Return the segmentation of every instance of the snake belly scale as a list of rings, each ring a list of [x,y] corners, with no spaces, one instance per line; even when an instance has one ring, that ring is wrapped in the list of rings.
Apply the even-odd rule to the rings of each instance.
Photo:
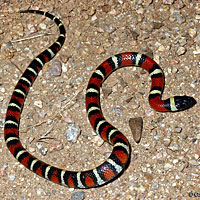
[[[87,188],[98,187],[104,185],[120,176],[127,167],[130,161],[131,148],[127,138],[118,130],[109,123],[103,116],[100,104],[100,87],[103,82],[112,72],[121,67],[134,65],[142,68],[149,72],[152,82],[149,97],[149,102],[152,108],[158,111],[178,111],[187,109],[193,106],[196,102],[192,97],[184,96],[178,96],[172,97],[166,100],[161,100],[161,97],[164,85],[164,76],[162,70],[154,60],[142,54],[134,52],[129,52],[118,54],[104,61],[94,72],[90,78],[86,92],[86,107],[90,123],[93,128],[101,137],[105,141],[114,146],[111,154],[108,159],[97,167],[93,169],[85,171],[69,171],[55,167],[45,163],[29,153],[21,144],[19,136],[19,130],[20,118],[25,100],[29,90],[44,64],[50,61],[58,52],[64,44],[66,31],[62,22],[58,18],[47,12],[32,10],[26,10],[19,13],[32,13],[46,16],[55,22],[59,29],[60,33],[58,38],[52,45],[37,56],[30,64],[24,72],[16,85],[8,105],[5,122],[4,131],[5,142],[9,150],[18,161],[31,171],[44,178],[54,182],[68,187],[79,188]]]

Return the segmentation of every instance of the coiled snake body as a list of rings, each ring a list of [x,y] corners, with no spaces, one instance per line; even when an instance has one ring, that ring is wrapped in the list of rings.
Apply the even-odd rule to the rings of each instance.
[[[162,71],[158,64],[150,58],[142,54],[131,52],[121,53],[110,58],[103,62],[93,73],[89,81],[86,93],[86,107],[90,123],[95,131],[103,138],[103,140],[113,145],[113,151],[107,160],[95,169],[79,172],[68,171],[54,167],[38,159],[29,153],[22,145],[19,138],[19,130],[20,118],[24,103],[29,90],[42,67],[56,55],[64,43],[66,31],[61,21],[56,17],[46,12],[30,10],[21,11],[21,13],[32,13],[44,15],[54,21],[57,25],[60,31],[60,34],[56,42],[40,54],[32,61],[23,74],[17,84],[11,97],[7,110],[4,131],[5,141],[9,150],[17,160],[27,168],[37,174],[56,183],[70,187],[77,188],[88,188],[101,186],[115,179],[126,169],[129,163],[131,150],[130,145],[126,137],[118,130],[105,120],[101,111],[100,102],[100,87],[102,83],[112,72],[120,67],[128,66],[132,66],[132,65],[141,67],[148,71],[152,79],[149,101],[151,107],[158,111],[178,111],[187,109],[193,106],[196,102],[192,97],[184,96],[178,96],[172,97],[166,100],[161,100],[162,91],[164,86],[164,76]]]

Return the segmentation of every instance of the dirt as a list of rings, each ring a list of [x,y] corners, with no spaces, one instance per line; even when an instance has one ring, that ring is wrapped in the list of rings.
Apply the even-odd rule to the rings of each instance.
[[[88,1],[84,0],[42,1],[12,1],[0,1],[0,145],[0,199],[34,200],[39,199],[73,199],[73,195],[83,191],[84,197],[75,197],[75,199],[99,200],[168,199],[196,199],[200,194],[200,117],[200,108],[199,104],[200,96],[200,70],[199,66],[200,54],[200,5],[199,1],[179,0],[175,1],[129,0],[110,0]],[[102,141],[92,129],[88,121],[85,106],[85,92],[90,76],[98,65],[111,56],[121,52],[134,51],[144,53],[152,57],[161,67],[165,74],[165,87],[163,99],[176,95],[184,95],[193,96],[198,103],[191,109],[175,113],[160,113],[152,110],[148,103],[148,97],[150,85],[150,77],[144,70],[134,67],[122,68],[113,73],[104,83],[101,98],[101,106],[106,119],[125,134],[131,143],[132,149],[131,161],[129,167],[117,180],[102,187],[86,190],[80,190],[70,189],[56,184],[36,175],[21,165],[8,150],[4,140],[3,131],[6,109],[13,90],[22,73],[34,57],[53,43],[58,35],[57,27],[48,19],[39,15],[17,13],[18,10],[33,9],[48,11],[61,19],[65,25],[67,38],[63,48],[54,59],[62,64],[62,76],[51,76],[49,69],[53,61],[47,64],[36,80],[27,97],[20,122],[20,138],[24,146],[36,157],[52,165],[69,170],[86,170],[97,166],[103,162],[110,154],[112,147]],[[143,131],[141,141],[136,145],[129,126],[129,118],[143,117]],[[81,135],[73,142],[67,141],[66,130],[71,123],[81,130]]]

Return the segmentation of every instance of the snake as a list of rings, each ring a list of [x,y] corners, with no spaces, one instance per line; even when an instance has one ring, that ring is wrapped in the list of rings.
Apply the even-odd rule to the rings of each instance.
[[[114,71],[122,67],[131,66],[141,67],[147,71],[151,78],[151,88],[149,94],[149,103],[151,107],[157,111],[164,112],[168,111],[175,112],[188,109],[195,105],[196,101],[193,97],[185,96],[176,96],[163,100],[161,98],[164,86],[164,75],[162,70],[156,62],[146,55],[135,52],[126,52],[115,55],[109,58],[97,67],[90,77],[86,91],[86,108],[89,120],[92,127],[103,140],[113,146],[110,156],[101,164],[93,169],[82,171],[69,171],[55,167],[44,162],[29,153],[23,146],[20,141],[19,132],[20,119],[24,103],[29,91],[38,75],[45,63],[49,62],[61,49],[65,41],[66,35],[66,31],[64,26],[60,19],[49,13],[37,10],[24,10],[19,13],[29,13],[43,15],[53,20],[58,27],[60,32],[56,41],[50,46],[36,57],[32,61],[25,70],[15,87],[13,92],[7,109],[4,127],[4,136],[6,145],[11,153],[20,163],[33,172],[42,177],[53,182],[67,187],[84,189],[98,187],[102,186],[118,178],[129,167],[131,152],[131,146],[127,138],[116,128],[105,119],[102,112],[100,102],[100,89],[105,79]]]

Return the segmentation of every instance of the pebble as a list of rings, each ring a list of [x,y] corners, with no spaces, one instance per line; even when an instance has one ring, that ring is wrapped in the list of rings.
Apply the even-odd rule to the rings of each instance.
[[[99,147],[103,145],[104,141],[105,140],[101,139],[99,135],[96,135],[96,137],[95,135],[91,141],[97,145]]]
[[[80,191],[73,193],[71,197],[71,200],[84,200],[85,198],[85,192],[83,191]]]
[[[111,6],[108,4],[103,4],[105,5],[101,6],[102,11],[106,13],[110,12],[111,10]]]
[[[95,7],[92,6],[87,12],[87,13],[89,16],[93,16],[96,12],[96,11]]]
[[[49,70],[50,76],[60,76],[62,72],[62,65],[60,61],[58,60],[53,60],[51,66],[50,64]]]
[[[97,20],[97,18],[96,14],[92,16],[91,20],[93,21]]]
[[[200,155],[198,154],[194,154],[194,157],[197,161],[200,157]]]
[[[181,16],[179,12],[175,11],[174,14],[174,15],[176,18],[179,24],[183,24],[181,23],[185,22],[185,18]]]
[[[53,150],[58,151],[59,151],[63,149],[64,147],[62,143],[63,142],[57,141],[53,141],[51,145],[50,152],[55,151]]]
[[[192,38],[196,36],[197,33],[196,28],[189,28],[188,32],[190,36],[191,38],[192,36]]]
[[[185,46],[187,43],[187,39],[184,37],[179,38],[179,41],[178,41],[181,46]]]
[[[34,25],[29,23],[27,26],[27,27],[31,34],[32,33],[36,31],[36,30],[34,26]]]
[[[166,138],[166,136],[163,140],[163,144],[167,147],[171,144],[172,140],[170,138]]]
[[[65,4],[58,4],[47,1],[46,6],[49,11],[54,11],[65,23],[67,30],[67,39],[60,55],[67,58],[65,62],[62,57],[63,88],[63,92],[59,84],[58,93],[65,93],[63,99],[71,93],[77,88],[76,77],[83,76],[81,84],[87,85],[87,80],[96,66],[112,55],[125,51],[138,51],[142,53],[151,52],[151,56],[160,64],[164,72],[171,71],[166,76],[166,92],[164,96],[168,98],[171,92],[175,95],[191,94],[198,100],[199,89],[198,84],[195,80],[199,80],[198,56],[200,55],[200,35],[198,23],[200,18],[200,7],[198,1],[180,0],[163,0],[159,1],[147,0],[88,1],[88,4],[82,1],[78,2],[70,0]],[[16,178],[12,183],[7,175],[1,180],[5,179],[4,198],[9,199],[49,199],[54,198],[71,199],[74,192],[85,192],[85,199],[98,200],[109,199],[113,200],[126,199],[175,199],[179,200],[184,199],[188,196],[188,191],[198,192],[199,170],[200,165],[196,165],[199,161],[198,155],[200,151],[198,109],[193,112],[193,108],[183,112],[172,114],[162,114],[158,112],[151,112],[148,103],[148,98],[150,78],[147,73],[142,76],[137,70],[129,69],[124,74],[124,80],[130,84],[123,90],[121,86],[119,95],[124,96],[117,105],[114,92],[106,99],[113,107],[120,105],[124,116],[115,116],[113,121],[116,125],[118,119],[124,121],[131,116],[131,112],[134,111],[134,116],[144,116],[147,135],[141,142],[150,144],[147,150],[143,145],[133,145],[132,159],[128,169],[114,184],[109,184],[101,188],[95,188],[90,191],[69,189],[67,196],[65,188],[50,183],[38,185],[40,179],[34,174],[27,178],[23,173],[24,169],[19,165],[15,174],[15,165],[12,173]],[[1,58],[6,48],[10,48],[12,60],[20,65],[21,69],[24,70],[32,57],[40,52],[39,48],[45,49],[48,42],[53,42],[58,32],[56,26],[48,23],[48,19],[30,14],[19,15],[14,13],[10,16],[3,16],[1,21],[2,37],[5,41],[9,38],[13,40],[23,38],[19,34],[25,34],[24,38],[39,34],[38,30],[44,32],[42,23],[50,25],[48,32],[53,31],[51,35],[14,43],[8,47],[1,44]],[[0,97],[1,107],[0,127],[3,128],[2,124],[5,117],[4,113],[9,100],[7,97],[12,94],[12,90],[21,73],[9,64],[8,69],[3,68],[9,60],[3,58],[0,70],[0,82],[5,91]],[[37,98],[30,94],[31,101],[42,100],[43,104],[42,110],[35,106],[37,113],[33,110],[33,117],[26,118],[28,109],[24,110],[24,118],[21,125],[23,131],[27,125],[38,123],[35,117],[39,114],[39,118],[47,117],[41,111],[49,113],[44,106],[50,101],[43,97],[51,95],[47,90],[45,94],[36,94]],[[101,161],[88,159],[88,164],[79,160],[67,169],[72,170],[81,170],[96,166]],[[85,110],[84,99],[79,107],[69,106],[64,111],[66,115],[72,113],[71,118],[76,118],[79,110]],[[10,166],[16,162],[4,153],[5,144],[0,150],[2,154],[1,167],[5,162]],[[81,124],[83,131],[87,136],[87,119],[84,115],[77,118],[77,125]],[[15,4],[5,2],[1,5],[9,10],[13,5],[20,7],[17,2],[21,2],[21,6],[26,9],[25,2],[14,0]],[[99,137],[91,135],[91,141],[84,140],[86,146],[88,141],[94,145],[101,145]],[[43,77],[39,77],[35,84],[36,89],[42,79],[46,77],[46,73],[54,59],[44,69]],[[167,148],[174,143],[180,145],[180,152],[173,152]],[[149,162],[152,173],[146,169],[145,175],[141,170],[141,166],[146,166]],[[127,180],[126,174],[133,170],[134,181]],[[13,29],[20,22],[23,26],[18,34]],[[183,47],[187,50],[186,55],[177,53],[179,47]],[[64,124],[75,123],[72,119],[61,118]],[[55,129],[62,129],[62,123],[55,123]],[[142,90],[146,94],[140,98],[134,95],[138,94]],[[52,82],[49,72],[45,83]],[[42,9],[42,4],[38,6],[33,3],[33,8]],[[135,72],[140,75],[139,80],[132,76]],[[41,130],[47,129],[45,124],[37,128]],[[108,90],[108,96],[113,87],[107,84]],[[58,143],[54,143],[58,150],[63,145]],[[163,120],[157,123],[157,119],[161,116],[165,116]],[[132,86],[133,81],[137,83],[134,92]],[[59,151],[48,155],[52,159],[54,153],[59,155]],[[59,162],[66,161],[61,154]],[[24,46],[30,47],[25,53]],[[67,61],[71,56],[75,60]],[[186,140],[182,137],[185,135],[189,136]],[[65,167],[66,163],[57,166]],[[70,20],[70,24],[66,24],[66,20]],[[118,76],[114,72],[113,79]],[[81,51],[87,52],[86,57]],[[132,29],[127,34],[126,29]],[[93,68],[86,67],[93,64]],[[27,101],[27,108],[31,107]],[[141,108],[133,110],[133,105],[137,108]],[[141,29],[142,23],[146,25]],[[123,127],[118,128],[123,132]],[[158,132],[153,132],[151,127]],[[120,190],[115,189],[120,185]],[[45,143],[39,142],[45,147]],[[37,44],[38,50],[34,49]],[[171,88],[172,82],[175,87]],[[52,108],[51,112],[57,111]],[[177,175],[181,178],[176,180]],[[34,150],[39,151],[36,146]],[[66,90],[66,85],[70,86]],[[104,24],[108,25],[105,29]],[[126,98],[129,105],[125,102]],[[81,13],[85,13],[86,17]],[[117,87],[119,93],[119,85]],[[33,153],[37,156],[37,152]],[[48,158],[44,159],[48,162]]]
[[[153,178],[152,174],[146,172],[145,171],[144,176],[147,180],[152,181],[153,179]]]
[[[92,65],[91,65],[90,65],[85,68],[90,71],[94,68]]]
[[[168,150],[169,149],[173,151],[178,151],[179,149],[179,145],[177,143],[173,142],[168,146]]]
[[[40,100],[36,100],[35,102],[34,100],[34,105],[40,108],[44,107],[43,106],[42,101]]]
[[[105,86],[102,88],[102,92],[105,98],[106,99],[112,92],[112,88],[110,87],[105,87]]]
[[[103,54],[105,51],[104,47],[103,46],[99,46],[97,50],[98,55],[99,54]]]
[[[9,177],[10,181],[14,181],[15,179],[15,175],[9,175]]]
[[[111,112],[113,112],[117,114],[121,115],[122,113],[120,106],[116,106],[115,108],[112,108]]]
[[[153,29],[160,29],[163,25],[164,27],[164,24],[159,22],[153,22]]]
[[[178,72],[178,68],[174,66],[172,68],[172,73],[174,74]]]
[[[152,0],[145,0],[143,3],[144,6],[147,7],[154,1]]]
[[[198,55],[196,54],[200,54],[200,46],[196,46],[196,50],[193,51],[193,54]]]
[[[1,177],[6,176],[7,172],[6,174],[7,164],[4,164],[3,167],[0,168],[0,175]]]
[[[39,26],[41,29],[46,30],[47,28],[46,24],[42,23],[40,23]]]
[[[174,0],[163,0],[163,3],[166,4],[172,5],[174,2]]]
[[[181,127],[176,127],[175,129],[175,133],[181,133],[182,129]]]
[[[189,164],[192,165],[196,166],[200,165],[200,162],[199,162],[195,160],[189,160]]]
[[[74,143],[76,142],[78,137],[81,133],[81,131],[79,127],[77,125],[73,124],[69,124],[67,127],[67,129],[65,135],[67,139],[67,141],[69,141]]]
[[[37,191],[37,195],[40,196],[44,193],[44,192],[42,188],[39,188]]]
[[[162,52],[166,50],[164,45],[160,45],[162,46],[159,46],[158,51],[161,51]]]
[[[3,93],[5,93],[5,88],[1,88],[0,92],[1,91]]]
[[[186,50],[186,48],[184,47],[179,47],[177,51],[177,55],[179,56],[185,54]]]
[[[141,139],[143,126],[143,119],[140,117],[136,118],[131,118],[129,121],[129,125],[134,139],[136,143],[139,143]]]
[[[67,69],[67,65],[63,63],[62,66],[62,72],[65,73],[66,73],[68,68]]]
[[[41,154],[41,155],[45,156],[47,154],[48,150],[48,149],[43,147],[40,143],[36,143],[36,146]]]
[[[170,163],[166,163],[164,166],[165,169],[167,170],[172,168],[172,165]]]

